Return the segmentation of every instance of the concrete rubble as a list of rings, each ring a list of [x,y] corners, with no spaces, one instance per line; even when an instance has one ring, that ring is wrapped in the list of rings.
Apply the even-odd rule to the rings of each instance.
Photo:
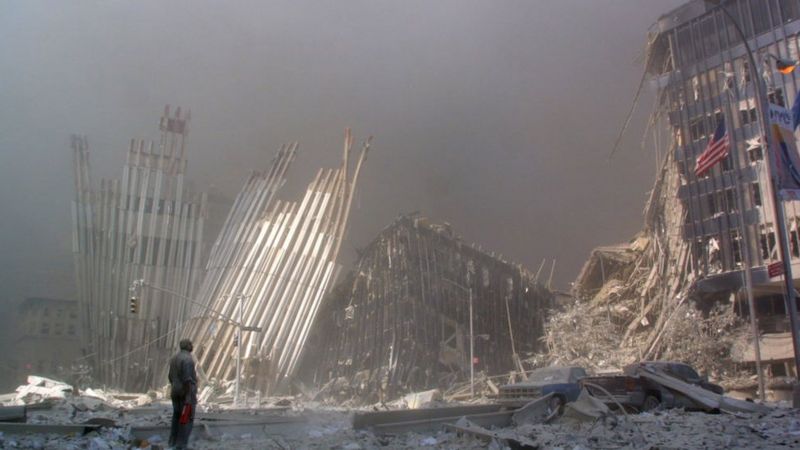
[[[655,183],[645,210],[644,230],[628,243],[595,249],[573,285],[574,302],[550,317],[546,333],[547,350],[529,362],[535,365],[579,365],[597,372],[614,372],[631,363],[656,359],[680,361],[690,364],[728,389],[750,375],[732,359],[732,352],[736,342],[749,331],[746,324],[727,303],[709,302],[704,293],[696,289],[689,246],[678,233],[684,213],[682,204],[674,194],[678,181],[678,171],[669,153]]]
[[[605,404],[583,392],[576,402],[567,403],[563,416],[549,416],[541,406],[546,405],[547,395],[519,409],[496,404],[493,398],[483,395],[468,403],[444,402],[439,391],[418,392],[392,403],[348,408],[326,406],[302,396],[258,398],[237,407],[229,403],[216,403],[217,397],[209,395],[198,411],[191,446],[196,449],[297,448],[369,449],[374,448],[594,448],[767,448],[800,446],[800,411],[736,401],[707,391],[697,392],[665,374],[653,372],[654,379],[688,395],[717,401],[718,410],[730,412],[713,414],[675,409],[636,414],[610,411]],[[124,393],[99,389],[76,389],[60,381],[31,376],[28,384],[19,387],[15,393],[2,396],[3,405],[23,405],[27,410],[24,423],[0,422],[0,448],[51,448],[92,449],[164,448],[169,426],[171,406],[161,391],[152,391],[147,394]]]

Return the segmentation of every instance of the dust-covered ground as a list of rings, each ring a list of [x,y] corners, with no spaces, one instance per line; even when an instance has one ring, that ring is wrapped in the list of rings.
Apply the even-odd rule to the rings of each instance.
[[[786,408],[777,408],[768,414],[754,415],[711,414],[678,410],[616,416],[616,420],[528,425],[505,429],[508,435],[529,438],[541,449],[573,449],[616,448],[635,449],[800,448],[800,411]],[[371,432],[354,430],[350,422],[354,411],[299,403],[279,414],[306,418],[301,425],[272,428],[272,433],[210,434],[200,426],[196,426],[192,436],[191,449],[344,449],[348,450],[382,448],[401,449],[432,448],[452,449],[491,448],[513,448],[513,441],[488,441],[444,431],[423,434],[407,433],[394,436],[378,436]],[[61,401],[49,410],[29,413],[29,423],[82,423],[92,418],[104,417],[114,420],[116,427],[108,427],[84,436],[71,437],[48,435],[0,436],[0,448],[63,449],[91,449],[166,448],[164,439],[154,435],[149,439],[134,439],[130,432],[132,426],[151,425],[169,425],[169,406],[160,402],[147,407],[158,410],[144,413],[140,410],[89,406],[85,411],[75,410],[75,399]]]

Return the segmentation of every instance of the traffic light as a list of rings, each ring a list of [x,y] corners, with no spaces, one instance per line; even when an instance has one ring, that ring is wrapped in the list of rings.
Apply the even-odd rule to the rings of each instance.
[[[135,314],[139,313],[138,312],[138,298],[134,296],[133,295],[130,299],[129,306],[130,313]]]

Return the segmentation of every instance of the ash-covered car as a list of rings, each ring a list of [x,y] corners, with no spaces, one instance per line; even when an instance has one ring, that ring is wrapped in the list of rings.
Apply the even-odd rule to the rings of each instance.
[[[709,382],[708,377],[699,375],[697,371],[691,366],[682,362],[666,361],[645,361],[637,363],[631,364],[623,368],[623,374],[630,376],[638,376],[639,372],[642,368],[648,367],[659,370],[667,374],[690,384],[696,385],[717,394],[723,394],[725,389],[716,384]]]
[[[564,404],[574,401],[578,398],[581,388],[578,381],[588,375],[584,368],[576,366],[551,366],[544,368],[538,369],[530,373],[525,381],[499,387],[499,398],[502,403],[521,405],[550,393],[554,393],[547,407],[552,411],[558,410],[562,412]]]
[[[581,380],[580,384],[585,387],[591,395],[599,398],[613,409],[618,405],[640,411],[648,411],[660,408],[684,408],[692,411],[704,408],[688,397],[641,376],[641,372],[646,369],[657,371],[689,384],[695,385],[717,394],[724,394],[724,389],[720,386],[709,382],[706,376],[700,376],[694,368],[687,364],[681,362],[667,361],[645,361],[624,366],[622,374],[587,377]]]

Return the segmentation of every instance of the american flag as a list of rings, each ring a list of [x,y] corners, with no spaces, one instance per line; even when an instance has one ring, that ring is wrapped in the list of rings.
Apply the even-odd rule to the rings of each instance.
[[[712,138],[703,152],[698,157],[696,162],[695,173],[696,177],[701,177],[716,164],[728,156],[730,148],[729,141],[729,136],[726,130],[724,119],[720,121]]]

